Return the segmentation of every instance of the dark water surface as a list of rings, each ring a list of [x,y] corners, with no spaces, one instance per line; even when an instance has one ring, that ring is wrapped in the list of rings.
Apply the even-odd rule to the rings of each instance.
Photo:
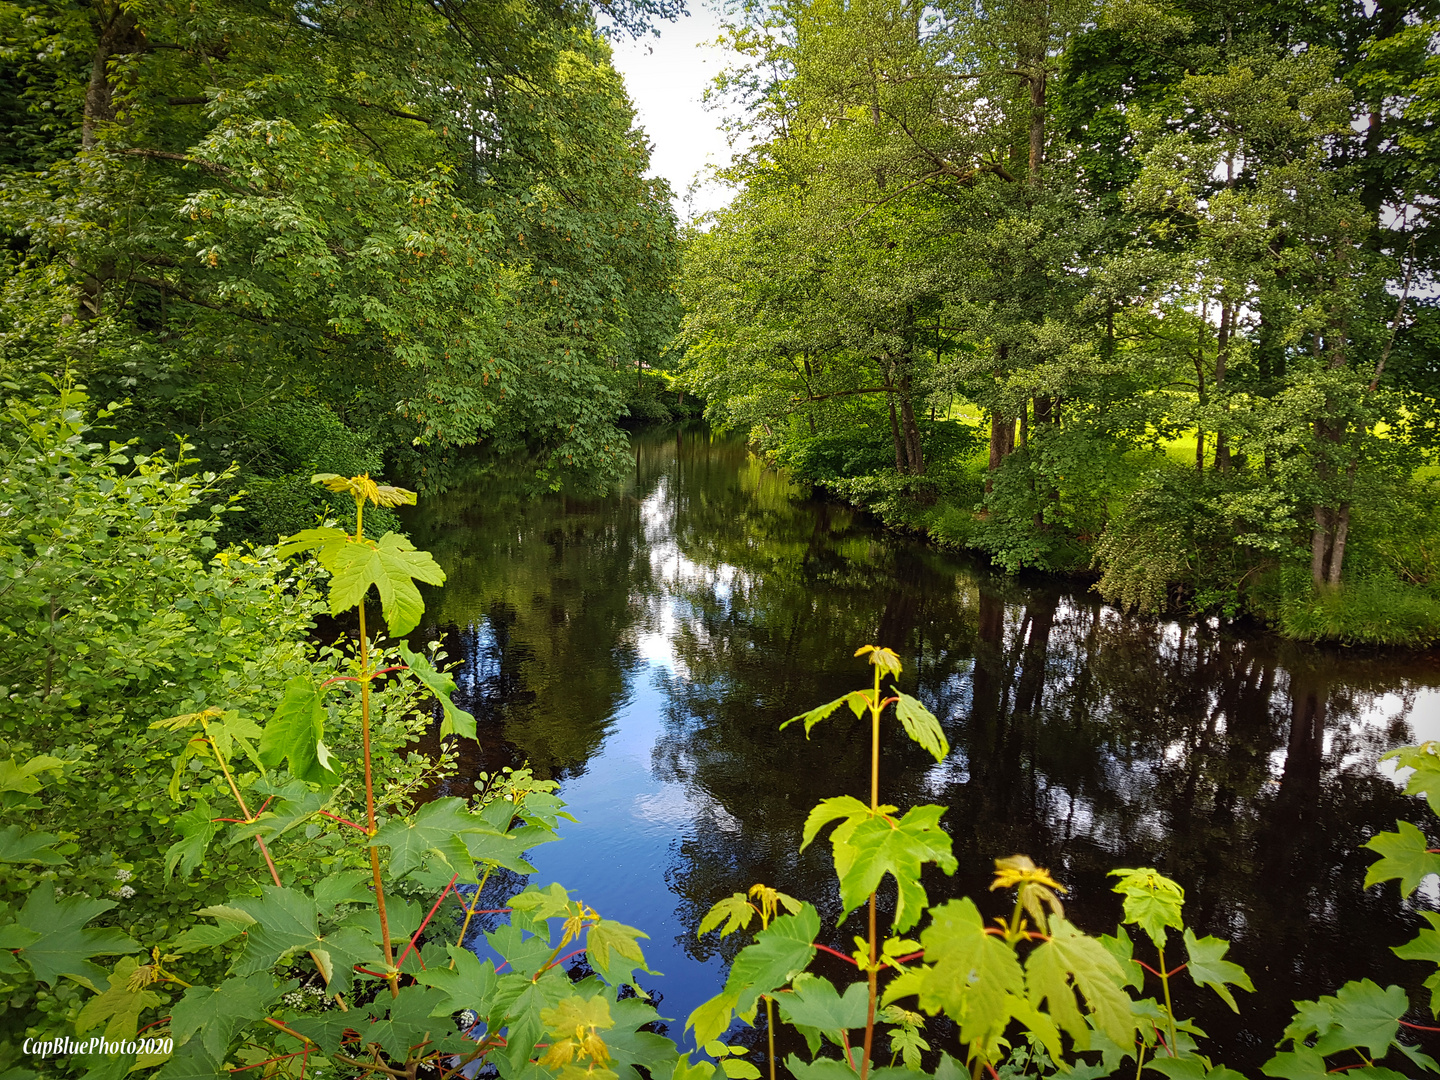
[[[961,870],[925,878],[932,902],[970,894],[988,914],[1009,914],[1005,898],[987,892],[995,857],[1025,852],[1069,887],[1069,916],[1090,932],[1112,931],[1122,909],[1105,876],[1111,868],[1153,864],[1186,887],[1188,920],[1198,933],[1228,937],[1256,983],[1238,1020],[1208,991],[1176,1002],[1210,1032],[1216,1056],[1255,1075],[1289,1017],[1292,1000],[1328,992],[1351,977],[1401,984],[1421,1006],[1426,965],[1395,959],[1388,947],[1409,940],[1419,919],[1391,885],[1361,890],[1371,855],[1359,845],[1400,818],[1434,821],[1376,760],[1390,746],[1440,736],[1440,664],[1434,655],[1364,655],[1236,635],[1205,623],[1128,618],[1082,590],[998,577],[980,565],[880,531],[866,516],[817,499],[761,464],[740,444],[697,431],[635,438],[636,475],[612,498],[530,497],[520,482],[480,470],[409,519],[416,544],[434,552],[450,580],[428,596],[428,631],[462,662],[459,700],[478,717],[482,750],[463,759],[466,773],[528,761],[539,775],[557,778],[578,822],[533,855],[540,885],[556,879],[603,914],[648,931],[647,956],[664,978],[644,979],[677,1037],[689,1010],[719,989],[728,957],[694,930],[712,902],[761,881],[818,904],[832,943],[846,949],[862,918],[842,928],[828,843],[797,854],[804,814],[822,797],[868,793],[868,730],[843,710],[808,742],[797,727],[777,733],[781,720],[868,682],[868,668],[850,654],[868,642],[894,647],[906,664],[902,684],[940,716],[954,750],[938,765],[893,728],[883,744],[882,797],[893,804],[943,803]],[[1420,897],[1437,900],[1432,877]]]

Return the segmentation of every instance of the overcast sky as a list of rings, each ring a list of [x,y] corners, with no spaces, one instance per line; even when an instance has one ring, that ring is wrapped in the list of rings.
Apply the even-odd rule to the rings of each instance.
[[[731,191],[713,183],[698,190],[688,205],[685,197],[697,175],[709,165],[728,163],[729,150],[716,113],[707,112],[700,103],[705,88],[724,62],[724,52],[709,45],[719,33],[718,20],[702,0],[691,0],[692,14],[675,22],[661,22],[661,37],[614,41],[614,64],[623,77],[642,126],[652,146],[651,174],[667,177],[676,195],[677,210],[682,221],[728,203]]]

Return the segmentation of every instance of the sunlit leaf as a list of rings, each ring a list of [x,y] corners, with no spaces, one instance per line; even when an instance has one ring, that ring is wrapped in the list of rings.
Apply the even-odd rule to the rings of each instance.
[[[1198,940],[1188,927],[1183,933],[1188,955],[1186,972],[1197,985],[1210,987],[1238,1014],[1239,1008],[1228,986],[1233,985],[1253,993],[1254,988],[1251,979],[1241,966],[1223,959],[1231,944],[1227,941],[1211,936]]]
[[[435,696],[442,706],[443,716],[439,735],[442,739],[448,735],[455,735],[472,740],[476,740],[476,723],[473,715],[457,707],[453,702],[452,697],[457,688],[453,677],[448,673],[438,672],[425,654],[412,652],[403,641],[398,646],[402,659],[409,669]]]
[[[1167,928],[1179,929],[1183,927],[1182,909],[1184,898],[1183,887],[1151,868],[1112,870],[1109,875],[1121,879],[1112,889],[1124,896],[1124,921],[1138,925],[1160,949],[1165,945]]]
[[[337,614],[361,604],[370,588],[377,589],[390,634],[396,638],[407,634],[417,626],[425,608],[415,580],[438,586],[444,583],[445,575],[429,553],[418,551],[408,539],[396,533],[387,533],[377,542],[348,543],[332,550],[327,568],[331,570],[330,592],[332,613]]]
[[[910,738],[931,754],[937,762],[942,760],[949,754],[949,745],[938,720],[919,700],[903,693],[897,693],[896,713]]]
[[[1428,875],[1440,873],[1440,854],[1430,852],[1427,838],[1415,825],[1406,821],[1396,821],[1397,831],[1377,834],[1363,845],[1383,856],[1368,868],[1364,883],[1365,888],[1392,879],[1399,879],[1402,896],[1409,896]]]
[[[338,778],[334,772],[323,767],[319,760],[317,746],[323,736],[323,727],[326,714],[320,691],[310,677],[298,675],[287,681],[282,698],[260,738],[258,753],[260,764],[267,769],[277,768],[282,762],[288,760],[290,773],[297,778],[312,783],[335,783]]]

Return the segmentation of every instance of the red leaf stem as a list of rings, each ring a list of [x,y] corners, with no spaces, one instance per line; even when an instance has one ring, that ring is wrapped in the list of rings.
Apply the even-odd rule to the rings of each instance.
[[[1158,977],[1163,977],[1160,972],[1143,961],[1132,958],[1132,962],[1137,964],[1146,970]]]
[[[347,676],[336,676],[327,680],[321,684],[321,689],[340,681],[352,681],[357,682],[361,681],[360,678]]]
[[[318,812],[323,816],[325,816],[356,829],[364,833],[369,833],[366,828],[356,823],[322,810]]]
[[[851,1056],[851,1048],[848,1039],[848,1032],[842,1029],[840,1033],[842,1041],[847,1065],[854,1071],[858,1072]]]
[[[1415,1024],[1400,1020],[1399,1023],[1404,1026],[1416,1030],[1434,1032],[1440,1032],[1440,1027],[1427,1026]]]
[[[898,957],[892,958],[895,963],[903,963],[923,957],[924,949]]]
[[[532,978],[532,982],[537,981],[541,974],[550,969],[564,963],[567,960],[587,951],[585,947],[581,947],[564,956],[560,957],[551,963],[540,969]]]
[[[491,914],[510,913],[514,909],[509,907],[497,909],[475,909],[465,908],[466,913],[471,915],[478,914]]]
[[[412,937],[405,951],[395,965],[397,969],[403,966],[404,961],[414,948],[418,938],[458,879],[458,872],[450,881]]]
[[[1166,978],[1172,977],[1184,970],[1189,965],[1188,964],[1182,964],[1167,973]]]
[[[308,1055],[308,1045],[307,1048],[287,1054],[275,1057],[252,1065],[228,1069],[227,1072],[232,1073],[236,1073],[246,1071],[276,1062],[290,1059],[296,1056]]]
[[[837,957],[858,967],[855,960],[849,956],[825,945],[818,943],[814,943],[814,947]]]

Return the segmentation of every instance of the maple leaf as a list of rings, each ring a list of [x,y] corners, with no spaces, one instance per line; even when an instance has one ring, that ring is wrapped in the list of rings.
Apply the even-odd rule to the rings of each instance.
[[[1421,911],[1420,915],[1430,923],[1429,927],[1421,929],[1415,938],[1401,946],[1395,947],[1391,950],[1402,959],[1422,961],[1440,965],[1440,912]],[[1431,1006],[1432,1016],[1440,1017],[1440,970],[1436,970],[1423,984],[1431,991]]]
[[[1115,958],[1099,940],[1085,935],[1063,918],[1056,916],[1050,919],[1050,939],[1037,946],[1026,959],[1025,975],[1028,999],[1037,1007],[1047,999],[1050,1013],[1059,1026],[1068,1032],[1081,1049],[1087,1049],[1089,1029],[1079,1008],[1077,996],[1082,994],[1095,1025],[1117,1044],[1124,1045],[1130,1041],[1134,1030],[1130,999],[1122,989],[1125,973]]]
[[[401,637],[415,629],[424,610],[423,600],[414,582],[418,579],[432,585],[442,585],[445,580],[444,572],[429,553],[418,551],[408,539],[396,533],[386,533],[378,542],[364,541],[350,543],[334,548],[327,567],[331,572],[330,593],[332,614],[339,614],[362,603],[367,592],[374,586],[379,595],[383,613],[392,636]]]
[[[851,984],[842,996],[830,981],[818,976],[802,974],[794,978],[791,993],[777,995],[775,999],[783,1019],[797,1027],[810,1043],[812,1056],[819,1047],[819,1037],[822,1033],[838,1046],[841,1042],[841,1032],[864,1027],[867,1019],[868,999],[867,985],[864,981]]]
[[[1253,983],[1248,975],[1240,965],[1223,959],[1230,946],[1230,942],[1211,936],[1197,939],[1188,927],[1184,932],[1184,942],[1188,951],[1187,973],[1198,986],[1209,986],[1238,1014],[1239,1008],[1227,985],[1234,985],[1250,992],[1254,991]]]
[[[265,768],[275,768],[288,759],[290,774],[301,780],[317,784],[334,783],[338,778],[334,771],[321,761],[323,729],[326,714],[320,690],[308,676],[298,675],[287,681],[282,698],[260,738],[258,753],[259,763]]]
[[[1405,795],[1425,795],[1433,812],[1440,817],[1440,743],[1427,741],[1419,745],[1402,747],[1390,751],[1381,756],[1380,761],[1395,760],[1399,768],[1408,768],[1414,770],[1406,781]]]
[[[903,693],[897,693],[896,714],[911,739],[931,754],[937,762],[941,761],[949,754],[949,745],[938,720],[919,700]]]
[[[1393,985],[1383,989],[1369,979],[1345,984],[1333,995],[1324,996],[1313,1001],[1297,1002],[1297,1013],[1281,1037],[1292,1040],[1298,1053],[1310,1037],[1315,1037],[1313,1051],[1323,1057],[1356,1048],[1364,1048],[1372,1059],[1382,1058],[1393,1043],[1399,1028],[1399,1019],[1410,1008],[1408,998],[1400,987]]]
[[[414,973],[415,981],[443,992],[447,996],[437,1004],[434,1016],[448,1016],[465,1009],[476,1009],[490,999],[498,983],[493,962],[489,960],[481,961],[471,949],[452,944],[446,948],[454,967],[430,967]]]
[[[30,939],[25,945],[8,947],[17,950],[18,958],[29,967],[37,980],[53,987],[62,975],[98,992],[97,981],[105,981],[109,974],[90,961],[93,956],[139,952],[140,946],[116,929],[87,928],[85,924],[117,905],[113,902],[71,896],[56,901],[53,882],[44,881],[33,888],[14,925],[19,936]]]
[[[454,678],[450,674],[438,671],[424,654],[412,652],[404,642],[399,642],[399,651],[404,662],[412,673],[432,692],[442,706],[443,717],[439,733],[440,739],[452,734],[476,740],[476,721],[472,714],[458,708],[453,702],[452,697],[457,688]]]
[[[166,850],[164,869],[167,878],[173,875],[178,866],[182,878],[186,878],[199,866],[210,843],[221,828],[220,823],[213,821],[214,813],[207,799],[201,796],[193,808],[175,819],[175,825],[182,838]]]
[[[610,920],[602,919],[590,926],[586,943],[588,960],[597,972],[608,981],[614,983],[611,973],[611,952],[618,958],[633,962],[623,970],[632,975],[635,968],[651,973],[637,939],[642,937],[648,939],[648,935],[632,927]]]
[[[951,850],[951,837],[938,825],[945,807],[925,805],[911,808],[899,821],[882,817],[868,817],[841,839],[843,826],[832,835],[836,869],[840,879],[842,903],[846,914],[863,904],[877,888],[884,875],[891,874],[898,884],[898,897],[893,926],[898,933],[916,925],[929,900],[920,882],[921,868],[925,863],[934,862],[947,874],[953,873],[958,863]]]
[[[1164,948],[1167,928],[1182,929],[1183,921],[1181,911],[1184,899],[1184,892],[1181,886],[1152,868],[1112,870],[1109,875],[1122,879],[1113,887],[1113,891],[1124,895],[1124,922],[1137,924],[1149,936],[1158,948]]]
[[[818,706],[806,712],[790,718],[781,724],[779,730],[783,730],[790,725],[797,722],[803,722],[807,740],[813,727],[829,717],[843,704],[849,705],[856,718],[862,716],[868,706],[868,695],[861,691],[853,691],[848,694]]]
[[[390,871],[398,877],[419,868],[430,854],[436,855],[455,873],[459,873],[464,881],[475,881],[474,860],[466,842],[474,834],[499,835],[480,817],[470,813],[464,800],[453,796],[432,801],[421,807],[414,820],[394,819],[381,828],[374,838],[376,844],[389,846],[391,850]],[[534,872],[529,864],[501,853],[513,867],[521,868],[519,872]]]
[[[921,935],[927,963],[913,978],[898,977],[887,990],[884,1003],[916,991],[921,1007],[932,1014],[942,1009],[959,1024],[961,1042],[988,1042],[1002,1034],[1012,1015],[1010,999],[1024,995],[1024,975],[1013,950],[998,937],[985,933],[984,922],[973,902],[967,898],[948,902],[932,911],[932,922]]]
[[[130,989],[130,981],[140,963],[133,957],[123,957],[116,965],[113,972],[108,978],[108,989],[86,1002],[75,1022],[77,1034],[82,1034],[105,1021],[104,1036],[108,1039],[127,1039],[135,1036],[139,1025],[139,1014],[146,1009],[165,1004],[167,999],[148,989]]]
[[[721,934],[722,939],[734,932],[748,928],[749,924],[759,913],[744,893],[738,892],[715,903],[701,920],[696,936],[700,937],[724,922]]]
[[[1383,856],[1369,867],[1364,882],[1364,888],[1392,879],[1399,879],[1402,897],[1409,896],[1426,876],[1440,872],[1440,855],[1429,851],[1427,838],[1415,825],[1406,821],[1396,821],[1397,831],[1377,834],[1363,845]]]
[[[299,983],[293,979],[277,987],[268,969],[245,976],[228,978],[217,987],[190,986],[172,1008],[171,1033],[178,1047],[198,1033],[200,1045],[211,1058],[223,1061],[234,1033],[249,1022],[267,1016],[271,1006]]]
[[[35,832],[24,829],[18,825],[9,825],[0,830],[0,862],[17,863],[28,863],[53,866],[67,864],[68,860],[49,845],[59,842],[59,837],[45,832]]]

